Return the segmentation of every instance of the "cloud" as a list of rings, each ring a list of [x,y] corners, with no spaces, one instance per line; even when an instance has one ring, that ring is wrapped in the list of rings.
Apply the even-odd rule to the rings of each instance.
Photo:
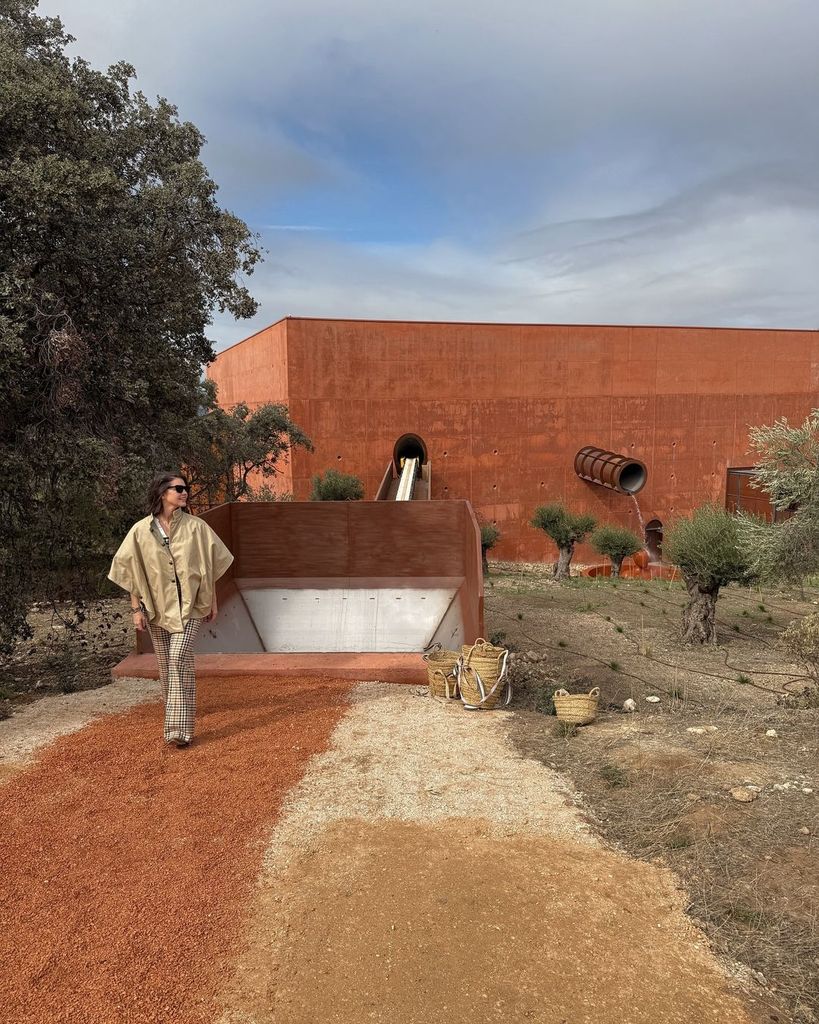
[[[507,0],[502,9],[487,0],[391,0],[309,0],[297,5],[279,0],[242,0],[230,5],[161,0],[61,0],[60,12],[83,54],[99,65],[124,57],[136,65],[145,92],[166,94],[209,138],[204,157],[219,185],[222,201],[264,234],[271,257],[250,281],[263,306],[255,327],[286,314],[360,316],[817,326],[819,307],[810,271],[819,261],[816,173],[819,162],[819,63],[815,58],[819,6],[811,0],[670,0],[588,0],[581,4]],[[236,340],[249,325],[215,324],[220,344]]]

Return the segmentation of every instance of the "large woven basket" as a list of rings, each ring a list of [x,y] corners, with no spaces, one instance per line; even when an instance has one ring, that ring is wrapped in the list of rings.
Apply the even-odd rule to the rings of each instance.
[[[432,650],[424,654],[423,658],[427,665],[429,691],[431,696],[448,699],[454,699],[459,697],[459,653],[441,648],[441,644],[436,644]]]
[[[509,652],[505,648],[493,646],[481,637],[472,645],[463,645],[459,681],[462,701],[466,709],[490,709],[508,705],[512,696],[511,684],[505,679]]]
[[[568,724],[579,725],[584,725],[592,723],[596,716],[600,694],[600,687],[595,687],[587,694],[570,694],[564,689],[555,690],[553,698],[556,714],[559,720]]]

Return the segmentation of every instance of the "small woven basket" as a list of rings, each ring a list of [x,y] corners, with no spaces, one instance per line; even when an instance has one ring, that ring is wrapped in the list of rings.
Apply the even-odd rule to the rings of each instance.
[[[427,665],[429,692],[431,696],[446,699],[455,699],[459,697],[459,653],[442,648],[439,643],[434,648],[422,656]]]
[[[596,716],[600,694],[600,687],[595,687],[587,694],[570,694],[564,689],[555,690],[553,698],[557,719],[568,724],[585,725],[593,722]]]
[[[467,709],[490,709],[508,705],[512,697],[511,683],[503,680],[506,674],[509,651],[503,648],[494,646],[482,638],[471,645],[463,645],[459,678],[460,689],[462,702]]]

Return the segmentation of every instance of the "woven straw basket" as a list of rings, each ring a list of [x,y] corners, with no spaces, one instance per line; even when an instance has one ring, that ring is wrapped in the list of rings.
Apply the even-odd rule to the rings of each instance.
[[[499,706],[504,707],[510,703],[512,695],[511,684],[505,680],[509,651],[503,648],[494,646],[481,637],[472,645],[463,645],[459,678],[461,696],[464,706],[468,709],[491,709]]]
[[[595,687],[587,694],[570,694],[564,689],[555,690],[553,698],[556,714],[559,720],[568,724],[581,725],[589,724],[595,720],[600,694],[600,687]]]
[[[454,699],[459,697],[459,684],[458,680],[460,655],[456,652],[447,650],[442,648],[440,644],[436,644],[434,648],[422,656],[427,664],[429,691],[431,696],[448,699]]]

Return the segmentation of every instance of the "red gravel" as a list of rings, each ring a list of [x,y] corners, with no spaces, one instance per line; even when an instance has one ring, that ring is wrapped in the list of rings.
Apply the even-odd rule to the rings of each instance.
[[[145,705],[99,721],[49,746],[36,763],[0,787],[2,843],[0,850],[0,1007],[4,1024],[83,1023],[212,1022],[213,998],[230,967],[248,899],[260,867],[264,844],[288,790],[302,777],[308,758],[326,748],[331,732],[345,710],[350,683],[328,680],[244,678],[200,680],[197,738],[187,751],[163,745],[160,704]]]

